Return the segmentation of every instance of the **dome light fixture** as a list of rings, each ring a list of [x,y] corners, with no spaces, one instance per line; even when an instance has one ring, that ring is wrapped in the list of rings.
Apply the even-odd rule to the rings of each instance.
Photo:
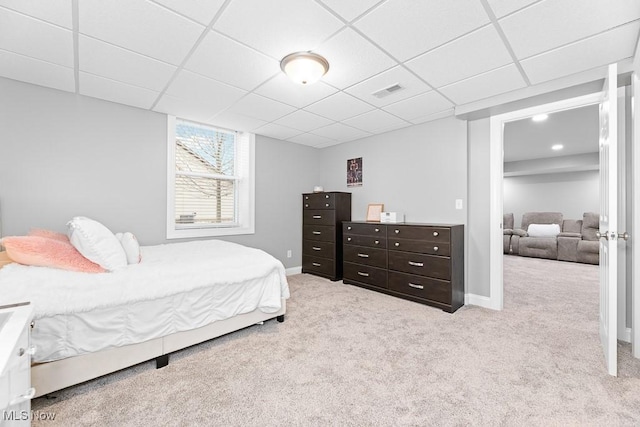
[[[321,56],[317,54],[309,52],[296,52],[286,56],[281,60],[280,65],[282,70],[290,79],[299,84],[306,85],[317,82],[329,69],[329,64],[327,60]]]

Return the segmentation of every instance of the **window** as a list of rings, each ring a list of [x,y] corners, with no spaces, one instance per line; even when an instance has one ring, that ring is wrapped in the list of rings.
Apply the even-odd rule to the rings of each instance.
[[[167,238],[186,238],[254,233],[254,156],[255,138],[253,134],[217,129],[213,127],[168,116],[168,123]]]

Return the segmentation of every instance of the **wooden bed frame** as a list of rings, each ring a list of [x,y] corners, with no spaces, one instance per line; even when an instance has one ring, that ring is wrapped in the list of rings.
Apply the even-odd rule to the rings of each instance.
[[[279,322],[283,322],[286,311],[286,301],[283,297],[281,309],[275,313],[263,313],[259,309],[224,320],[215,322],[203,327],[173,334],[136,344],[81,355],[50,362],[33,364],[31,368],[31,382],[36,391],[35,398],[74,385],[150,360],[155,359],[157,369],[166,366],[169,360],[169,354],[178,350],[275,318]]]

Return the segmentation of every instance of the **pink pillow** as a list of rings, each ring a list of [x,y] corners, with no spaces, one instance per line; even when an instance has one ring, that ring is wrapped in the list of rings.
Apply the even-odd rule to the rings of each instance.
[[[2,244],[5,248],[9,258],[18,263],[26,265],[49,267],[81,272],[98,273],[106,271],[101,267],[90,261],[84,257],[73,247],[69,241],[64,241],[37,236],[10,236],[2,239]]]
[[[69,237],[65,234],[45,229],[34,228],[29,231],[28,236],[35,236],[52,239],[65,242],[69,242]]]

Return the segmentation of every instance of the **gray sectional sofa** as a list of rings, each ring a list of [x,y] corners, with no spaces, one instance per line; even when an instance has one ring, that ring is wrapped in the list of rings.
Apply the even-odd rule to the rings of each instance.
[[[594,264],[599,264],[599,242],[596,236],[599,226],[599,216],[595,213],[585,213],[581,220],[563,219],[563,214],[558,212],[528,212],[523,215],[520,228],[514,228],[514,221],[513,214],[505,214],[503,222],[503,249],[505,254],[510,254],[524,256]]]

